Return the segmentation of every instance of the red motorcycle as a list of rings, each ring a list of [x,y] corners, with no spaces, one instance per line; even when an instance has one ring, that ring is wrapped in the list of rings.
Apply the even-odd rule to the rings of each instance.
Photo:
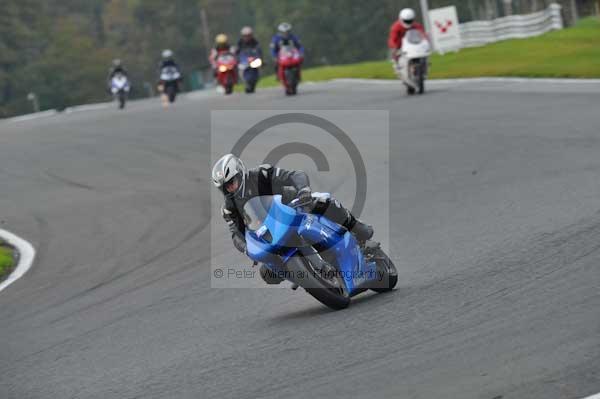
[[[300,80],[301,65],[303,61],[303,56],[298,49],[293,46],[282,46],[279,51],[277,60],[278,64],[278,75],[279,79],[285,87],[287,95],[295,95],[297,92],[297,86]]]
[[[232,93],[234,85],[237,83],[237,59],[233,54],[229,53],[225,53],[218,56],[216,60],[217,68],[217,80],[219,84],[223,87],[227,95]]]

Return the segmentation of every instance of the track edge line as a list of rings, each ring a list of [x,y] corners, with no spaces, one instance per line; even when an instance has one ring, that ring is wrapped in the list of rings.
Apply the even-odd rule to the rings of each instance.
[[[9,244],[16,248],[19,253],[18,264],[8,277],[4,281],[0,282],[0,292],[23,276],[31,267],[35,258],[36,252],[32,244],[16,235],[6,230],[0,229],[0,237]]]

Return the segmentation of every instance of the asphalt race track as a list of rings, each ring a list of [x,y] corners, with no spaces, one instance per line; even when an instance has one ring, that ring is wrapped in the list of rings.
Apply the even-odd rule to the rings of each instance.
[[[0,227],[31,241],[39,255],[29,273],[0,293],[0,398],[326,398],[582,398],[600,391],[600,84],[566,83],[447,82],[431,84],[427,95],[408,98],[398,83],[333,82],[303,86],[296,98],[285,98],[280,89],[258,92],[255,96],[199,94],[181,98],[174,108],[163,111],[158,100],[131,102],[124,113],[111,108],[82,111],[14,123],[0,121]],[[210,200],[210,111],[218,109],[327,109],[390,110],[390,127],[390,215],[381,215],[373,208],[366,213],[371,224],[391,223],[391,254],[400,272],[398,288],[390,294],[358,296],[346,311],[332,312],[298,289],[211,289],[210,220],[215,209]],[[240,261],[223,228],[217,251]],[[340,187],[335,194],[344,202],[351,200]],[[373,181],[369,195],[376,195],[379,182]]]

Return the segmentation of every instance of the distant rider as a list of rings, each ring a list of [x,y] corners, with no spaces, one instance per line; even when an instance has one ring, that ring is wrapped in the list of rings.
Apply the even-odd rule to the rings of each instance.
[[[248,26],[244,26],[240,32],[241,36],[237,44],[236,51],[236,55],[239,55],[244,50],[256,50],[259,57],[262,58],[262,51],[258,41],[254,36],[252,27]]]
[[[291,32],[293,26],[287,22],[283,22],[278,25],[278,31],[272,38],[270,45],[271,55],[273,59],[274,63],[274,69],[277,76],[278,68],[277,59],[279,51],[282,48],[280,47],[292,45],[299,51],[302,56],[304,55],[304,48],[301,43],[298,37]]]
[[[128,78],[128,74],[125,68],[123,67],[122,62],[120,59],[115,59],[112,61],[112,65],[110,69],[109,68],[109,73],[107,79],[107,84],[110,90],[112,78],[117,74],[119,73],[124,75],[124,76]]]
[[[164,68],[168,67],[172,67],[176,68],[179,73],[181,74],[181,70],[179,65],[174,61],[174,56],[173,51],[169,49],[164,49],[166,50],[163,50],[161,55],[162,59],[159,66],[159,76]],[[181,82],[181,77],[180,80]]]
[[[215,46],[211,50],[209,57],[209,61],[213,70],[213,76],[217,77],[217,60],[218,56],[223,54],[232,53],[232,48],[229,42],[228,36],[222,33],[215,36]]]
[[[229,226],[231,232],[234,246],[242,253],[246,253],[245,232],[246,228],[242,211],[245,204],[249,199],[257,196],[282,194],[284,186],[293,186],[296,190],[299,203],[308,205],[312,213],[326,216],[330,220],[346,228],[356,237],[357,241],[363,243],[371,238],[373,234],[373,228],[358,219],[354,216],[336,200],[328,194],[313,194],[310,189],[308,176],[302,171],[291,171],[265,164],[249,170],[246,169],[242,161],[236,155],[228,154],[220,158],[215,164],[212,171],[212,177],[213,183],[224,195],[225,202],[221,209],[223,217]],[[267,268],[262,266],[260,271],[263,279],[269,284],[278,284],[283,280],[269,274]]]
[[[404,8],[399,13],[399,18],[392,25],[389,32],[388,42],[388,46],[390,50],[390,56],[396,61],[398,60],[399,54],[398,50],[402,48],[402,40],[409,29],[415,29],[423,33],[427,38],[423,25],[415,21],[415,11],[410,8]]]

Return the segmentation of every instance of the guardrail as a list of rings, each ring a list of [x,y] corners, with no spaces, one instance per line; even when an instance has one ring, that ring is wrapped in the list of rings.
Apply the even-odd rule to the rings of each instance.
[[[561,6],[555,3],[551,3],[548,8],[542,11],[523,15],[514,15],[487,21],[475,21],[464,23],[459,25],[461,37],[462,47],[474,47],[502,40],[517,38],[523,38],[540,35],[549,31],[563,28],[563,22],[561,14]]]

